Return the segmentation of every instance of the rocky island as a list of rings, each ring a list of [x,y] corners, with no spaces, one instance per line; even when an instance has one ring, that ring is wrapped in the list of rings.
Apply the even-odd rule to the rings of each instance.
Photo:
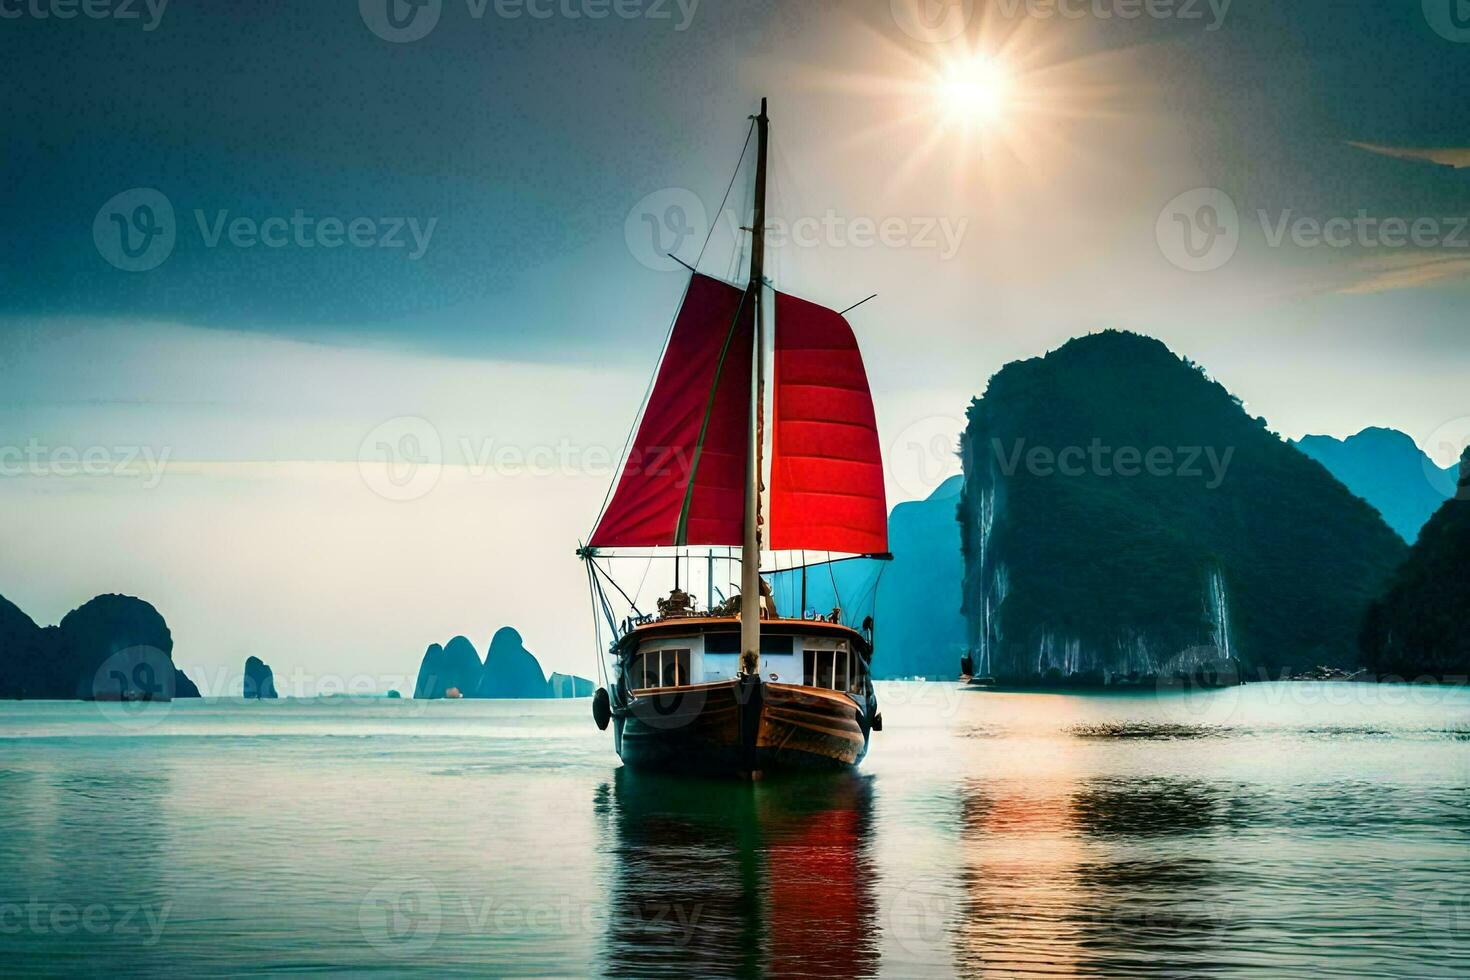
[[[1249,677],[1280,676],[1315,667],[1358,667],[1357,628],[1364,612],[1406,554],[1406,546],[1374,508],[1248,413],[1225,388],[1155,339],[1111,330],[1074,340],[1045,356],[1006,365],[971,406],[961,448],[964,479],[959,515],[964,564],[963,609],[974,672],[1017,684],[1135,682],[1169,673],[1192,674],[1230,664]]]
[[[592,695],[593,683],[585,678],[556,674],[548,681],[536,657],[525,648],[520,634],[513,628],[503,627],[494,634],[483,662],[471,641],[462,636],[456,636],[445,645],[433,644],[427,649],[421,663],[414,694],[415,698],[537,699],[563,697],[586,697]]]
[[[271,668],[255,656],[249,656],[245,662],[243,684],[243,698],[248,699],[274,699],[278,698]]]
[[[151,604],[135,597],[109,594],[98,596],[67,614],[57,626],[40,627],[15,605],[0,596],[0,698],[18,699],[99,700],[165,700],[200,696],[196,685],[172,662],[173,640],[165,620]]]

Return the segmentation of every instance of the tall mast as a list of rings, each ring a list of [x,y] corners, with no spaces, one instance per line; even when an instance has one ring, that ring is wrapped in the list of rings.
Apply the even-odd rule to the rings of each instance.
[[[757,157],[754,196],[749,294],[753,303],[755,328],[753,386],[748,447],[741,586],[741,674],[758,675],[760,659],[760,504],[762,404],[764,375],[763,340],[763,273],[768,123],[766,98],[762,98],[760,112],[756,118],[757,132]]]

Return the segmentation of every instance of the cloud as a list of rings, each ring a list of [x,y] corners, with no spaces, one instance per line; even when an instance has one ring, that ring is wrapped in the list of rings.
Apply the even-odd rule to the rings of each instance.
[[[1358,268],[1359,278],[1336,291],[1341,294],[1360,295],[1415,288],[1470,277],[1470,257],[1462,256],[1443,258],[1423,258],[1408,256],[1398,256],[1363,263]]]
[[[1394,147],[1355,141],[1345,141],[1347,145],[1375,154],[1408,160],[1418,160],[1458,169],[1470,166],[1470,148],[1458,147],[1426,148],[1404,147]]]

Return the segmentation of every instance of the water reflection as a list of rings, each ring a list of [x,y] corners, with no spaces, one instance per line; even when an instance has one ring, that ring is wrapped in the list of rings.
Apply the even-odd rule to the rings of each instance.
[[[1448,730],[1470,730],[1470,692],[1455,692],[1455,716],[1341,712],[1302,724],[1292,703],[1254,708],[1251,722],[1207,737],[1172,726],[1144,699],[1001,695],[963,699],[953,720],[934,709],[940,696],[885,699],[888,725],[858,779],[715,785],[615,775],[615,759],[578,702],[434,702],[447,713],[381,706],[175,704],[166,735],[96,734],[95,705],[0,704],[0,974],[51,974],[70,968],[146,977],[294,973],[684,977],[763,974],[1030,977],[1470,977],[1470,755]],[[377,923],[424,893],[401,943]],[[97,905],[97,930],[73,929],[84,902]]]
[[[0,914],[7,965],[25,973],[23,964],[53,962],[58,939],[75,962],[106,963],[125,959],[131,967],[145,973],[161,960],[158,945],[176,901],[166,881],[171,831],[165,804],[175,788],[167,768],[134,762],[119,772],[110,758],[107,765],[94,764],[48,775],[34,771],[10,771],[0,781],[4,839],[0,844]]]
[[[1079,831],[1098,838],[1198,834],[1223,823],[1227,815],[1225,797],[1219,785],[1171,778],[1156,778],[1132,781],[1090,780],[1074,793],[1070,801],[1072,822]]]
[[[600,788],[595,802],[608,821],[607,847],[613,855],[604,968],[607,974],[643,976],[867,975],[876,971],[879,945],[870,842],[873,821],[871,784],[864,778],[847,774],[746,784],[672,779],[619,769],[612,783]]]
[[[1203,842],[1212,831],[1230,823],[1230,808],[1214,786],[1178,779],[1111,780],[1077,777],[1063,770],[1026,784],[971,781],[964,785],[962,847],[965,860],[960,928],[954,937],[956,970],[966,976],[1046,975],[1068,977],[1192,974],[1212,963],[1231,928],[1230,909],[1217,899],[1226,889],[1226,876]]]

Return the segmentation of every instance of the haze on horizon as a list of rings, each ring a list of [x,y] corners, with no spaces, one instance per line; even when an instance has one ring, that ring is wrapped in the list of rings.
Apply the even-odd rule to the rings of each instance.
[[[1156,336],[1206,369],[1285,437],[1398,427],[1438,456],[1470,426],[1465,303],[1470,297],[1470,110],[1463,97],[1470,42],[1416,4],[1240,1],[1192,5],[1201,18],[1106,16],[1130,4],[891,2],[631,3],[632,16],[568,17],[588,0],[559,5],[544,19],[444,0],[431,30],[417,40],[387,40],[372,5],[279,3],[234,10],[166,6],[156,23],[26,16],[0,21],[0,52],[12,67],[0,189],[0,446],[43,462],[0,474],[0,591],[44,625],[99,592],[134,593],[158,605],[174,631],[178,659],[206,688],[254,654],[275,666],[279,685],[361,674],[400,689],[426,646],[464,632],[482,652],[496,627],[513,624],[547,671],[593,673],[591,621],[575,547],[597,512],[686,276],[662,251],[693,261],[712,226],[702,271],[734,276],[749,173],[736,175],[730,216],[717,209],[760,96],[772,98],[772,276],[781,287],[840,309],[878,292],[851,317],[863,343],[888,458],[890,503],[923,496],[956,469],[949,452],[968,403],[1003,364],[1114,326]],[[175,216],[167,249],[133,257],[106,246],[108,203],[157,205],[160,196]],[[408,444],[442,463],[413,473],[361,466]],[[1186,249],[1170,230],[1205,205],[1222,221]],[[60,477],[57,464],[96,449],[104,476]],[[975,59],[998,65],[996,105],[973,93]]]

